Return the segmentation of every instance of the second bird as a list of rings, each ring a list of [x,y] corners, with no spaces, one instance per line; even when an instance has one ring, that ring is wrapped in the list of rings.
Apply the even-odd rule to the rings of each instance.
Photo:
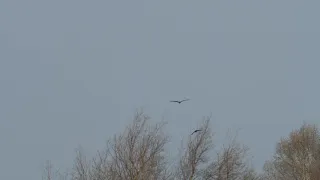
[[[201,131],[203,130],[197,129],[199,130],[195,130],[191,135],[197,132]]]

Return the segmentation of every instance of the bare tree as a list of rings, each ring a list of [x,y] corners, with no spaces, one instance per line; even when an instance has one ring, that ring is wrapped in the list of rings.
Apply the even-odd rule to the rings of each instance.
[[[52,165],[50,161],[47,161],[45,166],[42,178],[42,180],[53,180],[54,177],[52,176],[54,176],[52,172]]]
[[[112,179],[119,180],[152,180],[165,179],[167,175],[166,172],[166,164],[164,150],[164,146],[168,141],[168,137],[162,132],[165,123],[160,123],[153,126],[147,126],[146,122],[150,118],[142,112],[138,112],[135,117],[132,125],[128,127],[124,133],[120,135],[114,137],[113,141],[109,141],[107,149],[107,156],[111,158],[108,162],[108,170],[112,177]]]
[[[113,177],[109,170],[110,168],[108,165],[108,158],[106,150],[102,151],[103,152],[98,151],[96,157],[95,156],[92,160],[92,164],[90,174],[91,180],[104,180],[113,179]]]
[[[253,170],[249,165],[249,161],[247,161],[247,155],[248,149],[246,146],[242,145],[236,141],[236,135],[231,140],[227,146],[223,146],[222,151],[218,152],[216,158],[212,162],[206,169],[203,174],[203,179],[208,180],[253,180],[257,179],[257,177]]]
[[[319,159],[313,163],[311,167],[311,171],[310,176],[311,178],[309,179],[314,180],[319,180],[320,178],[320,159]]]
[[[213,134],[211,131],[209,124],[210,120],[210,118],[208,118],[203,121],[203,123],[199,129],[201,129],[201,131],[193,135],[190,135],[189,138],[186,149],[180,160],[176,176],[178,179],[185,180],[189,180],[196,179],[200,178],[200,166],[206,164],[209,160],[208,153],[213,147],[213,141],[212,143]]]
[[[49,161],[47,161],[45,165],[43,173],[42,180],[67,180],[69,176],[70,175],[66,172],[67,173],[62,173],[58,171],[60,170],[55,170],[51,162]]]
[[[264,180],[277,180],[281,178],[277,177],[280,175],[277,172],[275,164],[273,161],[267,160],[269,161],[266,161],[263,167],[263,171],[264,171],[262,175],[260,176],[262,176]]]
[[[73,169],[71,175],[70,180],[177,180],[192,180],[196,179],[211,180],[255,180],[255,174],[243,160],[247,150],[244,146],[242,146],[233,139],[231,144],[223,148],[222,152],[218,153],[215,159],[211,158],[213,147],[213,134],[210,127],[210,118],[205,118],[199,128],[193,134],[189,136],[186,147],[179,159],[178,167],[172,168],[169,163],[169,159],[165,153],[165,146],[170,138],[163,132],[165,123],[163,122],[152,125],[148,124],[149,117],[141,111],[134,116],[133,123],[128,126],[122,133],[115,136],[107,141],[105,149],[98,151],[97,155],[89,160],[85,156],[81,147],[77,149]],[[48,164],[46,170],[46,180],[53,180],[52,167]],[[67,178],[60,176],[58,180],[67,180]]]
[[[127,127],[125,131],[119,135],[115,135],[113,139],[107,141],[107,147],[102,151],[98,151],[97,155],[90,161],[85,156],[81,147],[75,152],[77,152],[71,177],[70,180],[149,180],[166,180],[170,178],[170,173],[166,161],[165,146],[169,139],[169,138],[163,131],[165,123],[163,122],[152,125],[147,124],[149,117],[141,111],[135,115],[133,123]],[[53,180],[52,165],[48,164],[45,170],[46,174],[43,179],[49,180]]]
[[[320,156],[320,138],[319,131],[315,125],[309,125],[305,123],[299,129],[291,132],[288,138],[282,138],[278,144],[277,143],[276,152],[272,160],[265,164],[265,176],[270,179],[279,180],[318,180],[317,176],[319,175],[320,163],[319,164]]]
[[[72,180],[90,180],[90,173],[91,169],[90,166],[90,162],[85,158],[87,157],[83,154],[83,150],[82,147],[80,147],[76,150],[76,154],[77,154],[75,159],[73,172],[72,175]]]

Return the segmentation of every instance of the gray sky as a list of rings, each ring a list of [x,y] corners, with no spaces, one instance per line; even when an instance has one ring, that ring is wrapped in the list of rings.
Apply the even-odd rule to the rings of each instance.
[[[266,159],[271,157],[277,141],[305,121],[316,123],[320,116],[319,56],[319,9],[320,1],[280,0],[257,1],[169,0],[102,1],[66,0],[45,1],[35,0],[1,0],[0,5],[0,144],[0,179],[18,180],[22,179],[40,179],[44,162],[49,159],[62,170],[72,165],[76,147],[81,144],[89,155],[103,147],[106,139],[119,132],[131,121],[135,109],[141,107],[156,120],[160,120],[163,115],[169,123],[168,130],[172,136],[170,147],[174,150],[182,137],[189,134],[204,116],[213,114],[213,129],[217,131],[217,138],[223,138],[227,129],[241,128],[239,139],[250,146],[255,165],[259,170]],[[188,96],[192,100],[181,105],[169,103],[171,99],[180,99]]]

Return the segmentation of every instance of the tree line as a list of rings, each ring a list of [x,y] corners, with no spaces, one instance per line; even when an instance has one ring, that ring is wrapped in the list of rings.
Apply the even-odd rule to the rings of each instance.
[[[166,150],[166,146],[170,139],[164,131],[166,123],[162,121],[154,124],[149,123],[150,117],[140,110],[135,115],[131,124],[121,133],[107,140],[106,146],[103,150],[99,150],[95,156],[91,158],[86,157],[82,150],[78,148],[72,171],[63,173],[55,171],[49,160],[45,166],[43,176],[43,180],[320,180],[320,138],[319,129],[314,125],[305,123],[298,129],[291,132],[288,137],[281,138],[276,145],[275,153],[270,159],[265,162],[262,173],[257,173],[251,164],[248,151],[248,147],[238,142],[236,136],[231,137],[229,141],[223,146],[221,150],[215,150],[214,135],[210,125],[210,117],[204,118],[201,122],[201,131],[189,136],[187,142],[180,147],[178,159],[173,161],[169,156]]]

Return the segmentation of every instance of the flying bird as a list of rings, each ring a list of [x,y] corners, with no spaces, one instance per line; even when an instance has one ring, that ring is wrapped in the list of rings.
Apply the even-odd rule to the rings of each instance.
[[[197,132],[201,131],[203,130],[198,129],[200,130],[195,130],[191,135]]]
[[[169,101],[171,102],[175,102],[181,104],[182,102],[190,100],[191,99],[183,99],[185,100],[177,101],[179,100]]]

